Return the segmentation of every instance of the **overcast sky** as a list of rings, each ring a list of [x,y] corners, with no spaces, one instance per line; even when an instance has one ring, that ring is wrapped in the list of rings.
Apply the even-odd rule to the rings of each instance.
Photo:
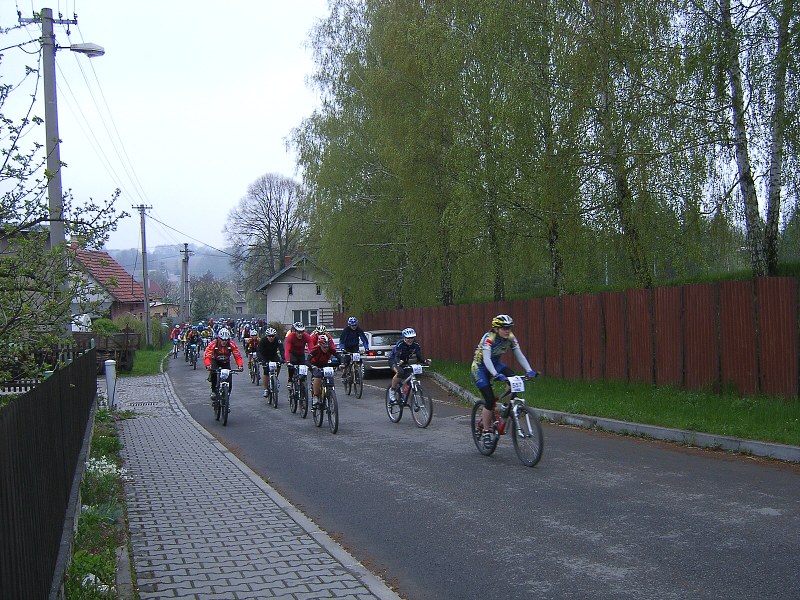
[[[123,191],[118,206],[132,214],[111,237],[107,248],[140,248],[140,217],[132,205],[152,205],[146,227],[147,248],[162,244],[205,243],[222,249],[226,244],[222,231],[228,213],[246,193],[248,185],[265,173],[277,173],[298,179],[295,155],[285,147],[290,132],[318,106],[318,94],[306,83],[314,67],[308,38],[313,25],[328,15],[327,0],[140,0],[128,2],[103,0],[3,0],[0,4],[0,28],[18,24],[17,9],[26,19],[42,8],[53,8],[54,18],[72,19],[77,12],[78,26],[55,25],[58,46],[89,42],[103,46],[106,55],[94,59],[64,50],[57,51],[58,112],[64,189],[70,188],[77,201],[87,197],[107,199],[117,187]],[[34,55],[6,49],[3,60],[3,81],[8,84],[15,65],[36,64]],[[1,37],[2,47],[41,35],[39,24],[29,24],[25,30]],[[43,125],[35,130],[45,144]],[[38,44],[30,43],[25,48],[34,53]],[[44,118],[43,107],[35,112]],[[16,91],[18,99],[27,93]]]

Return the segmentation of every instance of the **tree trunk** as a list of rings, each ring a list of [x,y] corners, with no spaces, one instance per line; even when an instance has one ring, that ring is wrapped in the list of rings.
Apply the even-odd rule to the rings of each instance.
[[[770,163],[768,177],[767,220],[764,241],[765,269],[767,275],[776,275],[778,263],[778,228],[780,216],[782,177],[782,166],[785,124],[785,104],[787,71],[789,58],[789,25],[793,11],[793,0],[783,0],[782,10],[778,17],[778,29],[775,73],[773,83],[774,102],[771,123]]]
[[[751,259],[752,276],[762,276],[766,273],[763,245],[763,222],[759,211],[758,200],[749,155],[748,142],[745,119],[745,109],[742,74],[739,58],[739,49],[732,21],[730,0],[721,0],[721,25],[726,54],[725,58],[731,93],[731,101],[735,146],[735,152],[739,178],[739,186],[745,208],[746,239]]]

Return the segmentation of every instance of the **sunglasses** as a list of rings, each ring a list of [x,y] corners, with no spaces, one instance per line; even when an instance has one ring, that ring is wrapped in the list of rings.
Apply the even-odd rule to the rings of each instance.
[[[513,329],[513,326],[501,326],[500,329],[507,330],[509,331]]]

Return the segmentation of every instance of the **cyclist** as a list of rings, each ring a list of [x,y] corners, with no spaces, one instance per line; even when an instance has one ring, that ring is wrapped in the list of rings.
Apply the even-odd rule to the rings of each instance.
[[[210,371],[208,379],[211,385],[211,394],[212,404],[217,401],[216,388],[217,390],[217,374],[216,369],[219,368],[231,369],[231,356],[234,359],[239,370],[243,370],[243,360],[238,347],[231,337],[230,331],[226,328],[220,328],[216,339],[209,344],[204,354],[204,365],[206,369]],[[232,390],[232,380],[230,381]]]
[[[313,344],[309,345],[309,351],[308,364],[312,369],[312,395],[313,401],[312,406],[317,405],[320,401],[321,382],[323,375],[322,368],[338,360],[335,342],[325,333],[317,333]]]
[[[507,381],[508,377],[514,375],[514,371],[501,361],[501,356],[510,350],[514,351],[514,356],[526,372],[527,377],[535,377],[538,373],[532,369],[528,361],[521,350],[519,342],[512,332],[513,324],[513,318],[506,314],[499,314],[493,318],[491,323],[492,329],[483,335],[475,351],[471,368],[472,379],[485,401],[482,416],[484,441],[491,441],[492,437],[491,433],[493,412],[496,400],[491,384],[492,379]]]
[[[256,349],[258,362],[266,366],[268,362],[273,361],[277,362],[277,368],[276,381],[279,389],[279,382],[277,382],[277,375],[279,375],[281,366],[283,362],[284,350],[283,343],[277,335],[276,329],[272,327],[267,327],[264,337],[260,339]],[[267,392],[269,381],[269,374],[265,368],[263,379],[263,388],[264,386],[263,396],[267,398]]]
[[[300,321],[293,323],[292,329],[286,336],[284,340],[284,354],[287,365],[288,377],[288,383],[291,384],[294,372],[294,366],[300,364],[305,364],[305,353],[306,349],[309,345],[310,337],[306,332],[305,327]]]
[[[186,333],[185,356],[187,362],[189,358],[189,347],[192,343],[199,346],[200,340],[200,335],[198,331],[196,326],[192,326]]]
[[[393,376],[389,393],[390,398],[390,402],[397,402],[397,390],[400,383],[401,375],[401,371],[406,368],[409,361],[412,355],[416,357],[417,362],[430,365],[430,359],[423,359],[420,345],[416,340],[416,333],[414,329],[409,327],[402,330],[402,339],[398,341],[394,347],[389,353],[388,362],[393,372]]]

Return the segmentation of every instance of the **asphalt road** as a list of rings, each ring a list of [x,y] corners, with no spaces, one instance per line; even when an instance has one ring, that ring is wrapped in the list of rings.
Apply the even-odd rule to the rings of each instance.
[[[340,427],[336,435],[288,411],[285,371],[281,373],[280,408],[270,408],[245,373],[236,376],[227,428],[212,418],[205,370],[192,371],[181,359],[170,359],[168,370],[178,394],[194,418],[261,476],[403,596],[412,600],[455,598],[761,599],[798,598],[800,587],[800,467],[559,426],[544,426],[545,454],[537,468],[525,468],[517,459],[510,438],[504,437],[492,458],[479,455],[470,437],[468,409],[457,404],[428,377],[422,382],[434,398],[434,418],[428,429],[418,429],[406,412],[398,425],[389,422],[382,403],[388,378],[368,378],[362,400],[346,395],[339,385]]]

